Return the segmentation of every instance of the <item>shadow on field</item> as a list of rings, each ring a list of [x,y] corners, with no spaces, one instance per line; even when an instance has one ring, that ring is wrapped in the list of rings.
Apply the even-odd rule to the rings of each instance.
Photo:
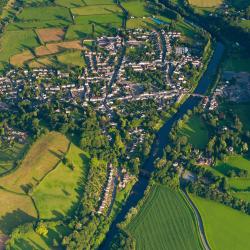
[[[13,229],[21,224],[28,222],[34,221],[36,218],[29,215],[25,212],[20,209],[18,209],[10,213],[8,213],[2,217],[0,219],[0,231],[1,231],[5,234],[10,234]]]

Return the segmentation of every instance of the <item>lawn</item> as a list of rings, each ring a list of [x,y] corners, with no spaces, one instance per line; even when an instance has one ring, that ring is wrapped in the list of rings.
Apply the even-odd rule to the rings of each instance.
[[[223,3],[223,0],[188,0],[189,4],[194,6],[197,7],[209,7],[207,8],[213,7],[217,7]]]
[[[246,201],[249,202],[250,202],[250,191],[246,192],[239,192],[233,193],[233,197],[234,196],[241,199]]]
[[[207,129],[204,123],[200,117],[196,115],[194,115],[189,119],[187,123],[183,124],[182,128],[179,131],[179,135],[187,137],[189,142],[196,147],[200,148],[204,148],[207,144],[209,139],[209,134]]]
[[[34,230],[31,224],[28,231],[27,229],[26,232],[22,232],[18,234],[15,234],[11,239],[8,244],[9,249],[17,250],[26,249],[24,250],[45,249],[58,249],[56,248],[55,248],[53,242],[58,241],[56,242],[61,242],[63,236],[69,234],[69,228],[65,225],[59,222],[49,222],[48,225],[48,235],[45,237],[38,235]]]
[[[61,63],[71,66],[77,66],[84,67],[86,65],[83,57],[81,51],[75,51],[71,52],[66,52],[62,53],[57,56],[57,60]]]
[[[59,133],[55,132],[50,132],[39,139],[35,142],[25,157],[21,165],[16,171],[4,177],[0,178],[1,185],[5,188],[16,192],[23,193],[28,190],[30,186],[35,187],[39,182],[49,171],[53,169],[60,160],[63,155],[64,155],[68,148],[69,142],[65,136]]]
[[[241,212],[225,206],[216,202],[200,198],[192,195],[191,197],[194,202],[199,210],[202,218],[205,229],[205,232],[208,239],[210,245],[213,250],[220,250],[224,249],[231,250],[246,250],[250,249],[250,243],[249,239],[250,231],[250,216],[245,214]]]
[[[191,211],[182,197],[179,192],[172,191],[166,187],[160,186],[154,186],[151,191],[145,203],[137,215],[127,227],[128,232],[136,239],[136,249],[143,250],[151,249],[178,250],[189,250],[202,249],[193,215]]]
[[[24,195],[19,195],[9,192],[0,189],[0,205],[1,203],[0,210],[0,235],[2,231],[5,234],[9,234],[13,229],[21,224],[28,222],[34,221],[35,220],[37,216],[36,211],[31,200],[28,196]]]
[[[86,180],[88,171],[88,166],[89,156],[84,153],[83,151],[73,144],[71,144],[70,148],[66,156],[75,166],[74,171],[68,166],[62,163],[59,164],[56,169],[49,173],[37,187],[34,191],[32,195],[39,212],[41,219],[60,219],[64,218],[69,215],[75,210],[78,203],[79,199],[82,194],[82,189]]]
[[[122,2],[122,6],[128,11],[130,16],[137,17],[149,16],[151,14],[145,9],[143,1],[126,1]]]

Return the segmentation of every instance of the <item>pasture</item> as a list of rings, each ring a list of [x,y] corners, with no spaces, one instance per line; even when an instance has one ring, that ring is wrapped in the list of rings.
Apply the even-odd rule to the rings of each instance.
[[[71,66],[77,66],[84,67],[86,65],[85,62],[84,57],[83,57],[81,52],[79,51],[74,51],[72,52],[65,52],[58,55],[57,54],[57,59],[60,63]]]
[[[250,249],[250,243],[249,239],[250,231],[250,216],[226,206],[216,202],[208,200],[198,197],[192,195],[191,197],[193,201],[197,207],[201,215],[203,222],[207,238],[212,249],[217,250],[225,249],[230,250],[246,250]]]
[[[220,6],[223,2],[223,0],[188,0],[189,4],[196,7],[200,7],[207,8],[216,7]]]
[[[70,162],[72,162],[74,166],[73,170],[67,165],[61,162],[57,167],[57,168],[50,172],[43,180],[35,189],[32,195],[40,215],[40,219],[60,219],[64,218],[76,209],[79,199],[82,194],[82,189],[86,180],[88,171],[88,164],[89,156],[84,153],[83,151],[73,144],[72,143],[66,157]]]
[[[95,15],[100,15],[117,14],[122,12],[122,11],[118,6],[113,4],[114,5],[91,5],[82,7],[72,8],[71,9],[72,14],[75,15],[88,15],[86,16]]]
[[[6,191],[2,189],[0,189],[0,205],[1,203],[0,212],[0,233],[8,234],[16,227],[24,223],[33,221],[37,218],[37,214],[30,197],[29,197],[25,195],[20,195]]]
[[[207,145],[209,138],[209,134],[207,129],[204,123],[200,117],[196,115],[190,118],[187,123],[183,124],[180,130],[179,131],[179,135],[181,136],[185,136],[187,137],[189,142],[194,146],[199,148],[203,148]]]
[[[26,193],[30,188],[35,187],[44,176],[55,167],[67,150],[68,148],[69,142],[65,136],[59,133],[55,132],[50,132],[39,139],[34,143],[29,151],[23,160],[22,163],[16,171],[6,176],[0,178],[1,186],[9,190],[20,193]]]
[[[136,1],[125,1],[121,2],[122,6],[128,11],[130,16],[137,17],[149,16],[150,15],[146,9],[145,10],[144,3],[142,1],[138,1],[134,0]]]
[[[194,219],[194,216],[188,206],[179,192],[172,191],[166,187],[160,186],[154,186],[151,191],[146,201],[136,216],[126,228],[131,235],[136,241],[136,249],[156,249],[173,250],[171,249],[189,250],[202,249],[200,242],[198,233]]]
[[[22,144],[16,143],[11,147],[5,145],[1,145],[0,150],[0,174],[2,174],[8,171],[14,167],[16,161],[22,159],[23,155],[25,154],[27,150],[29,145],[29,140],[26,144]]]

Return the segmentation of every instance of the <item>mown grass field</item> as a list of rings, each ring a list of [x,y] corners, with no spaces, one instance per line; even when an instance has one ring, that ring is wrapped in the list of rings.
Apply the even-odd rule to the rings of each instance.
[[[72,52],[66,52],[62,53],[57,56],[57,60],[61,63],[71,66],[79,66],[84,67],[86,64],[81,52],[79,51],[76,51]]]
[[[162,186],[154,186],[151,191],[148,198],[138,214],[127,227],[127,229],[132,236],[136,241],[136,249],[143,250],[151,249],[178,250],[189,250],[202,249],[200,244],[199,237],[193,215],[186,203],[180,194]]]
[[[10,148],[9,146],[7,147],[4,145],[1,146],[0,151],[0,175],[13,168],[16,161],[21,159],[25,153],[28,147],[29,143],[29,141],[28,140],[26,144],[22,144],[16,143]]]
[[[37,214],[35,209],[31,200],[28,196],[24,195],[20,195],[13,193],[0,189],[0,205],[1,203],[0,212],[0,233],[8,234],[16,227],[24,223],[33,221],[37,218]]]
[[[134,0],[136,1],[125,1],[121,2],[122,6],[128,11],[130,16],[136,17],[140,17],[147,16],[149,15],[148,11],[145,9],[144,4],[142,1],[138,1]]]
[[[28,185],[36,186],[42,178],[46,175],[48,171],[52,170],[55,166],[60,160],[63,155],[64,155],[68,148],[69,142],[65,136],[59,133],[55,132],[50,132],[36,141],[27,154],[22,162],[21,166],[14,172],[4,177],[0,178],[0,182],[3,187],[10,190],[20,193],[24,193]]]
[[[189,4],[196,7],[205,7],[209,8],[212,7],[216,7],[220,6],[223,2],[223,0],[188,0]]]
[[[206,236],[212,249],[217,250],[225,249],[230,250],[246,250],[250,249],[250,243],[249,239],[250,231],[250,216],[245,214],[241,212],[225,206],[216,202],[200,198],[195,196],[191,196],[193,201],[199,210],[202,218],[205,229]]]
[[[78,203],[79,199],[82,194],[83,190],[82,189],[86,180],[88,171],[88,164],[89,156],[84,153],[83,151],[73,144],[71,144],[70,148],[66,156],[74,165],[74,170],[70,169],[70,167],[62,163],[59,164],[56,169],[49,173],[33,192],[32,196],[38,209],[41,219],[60,219],[64,218],[69,215],[74,211]]]
[[[203,148],[207,145],[209,138],[208,130],[207,129],[204,123],[201,118],[196,115],[190,118],[187,123],[183,124],[182,128],[179,131],[179,135],[186,136],[191,144],[199,148]]]

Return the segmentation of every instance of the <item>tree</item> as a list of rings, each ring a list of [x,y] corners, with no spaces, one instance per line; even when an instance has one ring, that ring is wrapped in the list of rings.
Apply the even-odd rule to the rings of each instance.
[[[40,221],[37,226],[35,231],[37,231],[35,232],[42,236],[47,236],[48,232],[48,230],[45,223],[41,221]]]

